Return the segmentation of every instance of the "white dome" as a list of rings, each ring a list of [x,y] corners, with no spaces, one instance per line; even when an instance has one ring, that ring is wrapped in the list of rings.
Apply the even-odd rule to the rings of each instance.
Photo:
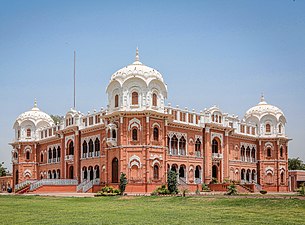
[[[40,122],[46,122],[50,126],[54,125],[54,122],[52,118],[47,114],[41,111],[37,106],[36,101],[35,102],[34,107],[30,110],[21,114],[17,117],[16,121],[18,124],[19,125],[26,121],[30,121],[34,123],[36,127]]]
[[[147,66],[143,64],[139,61],[138,48],[137,50],[136,57],[135,61],[131,64],[120,69],[114,73],[111,77],[110,83],[115,80],[119,82],[121,85],[130,78],[137,77],[142,79],[146,82],[147,86],[151,81],[156,79],[164,83],[162,75],[155,69]]]
[[[251,108],[246,112],[245,117],[246,118],[253,116],[257,116],[259,118],[263,117],[265,115],[270,114],[276,117],[276,118],[280,118],[282,115],[284,118],[284,113],[278,107],[268,104],[265,100],[263,96],[261,97],[261,101],[255,106]]]
[[[155,69],[147,66],[143,64],[139,61],[139,54],[137,48],[135,61],[131,64],[125,67],[118,70],[112,75],[106,91],[108,95],[108,108],[110,112],[115,111],[121,110],[126,111],[137,111],[149,109],[156,110],[162,112],[164,111],[164,102],[167,97],[167,87],[165,83],[161,74]],[[132,104],[131,96],[133,92],[138,92],[138,102],[136,106]],[[153,96],[158,96],[154,98],[154,105],[153,102]]]

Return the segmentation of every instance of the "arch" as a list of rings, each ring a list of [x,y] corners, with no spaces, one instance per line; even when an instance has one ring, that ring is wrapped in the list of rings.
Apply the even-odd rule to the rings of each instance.
[[[219,148],[219,144],[217,140],[214,138],[212,141],[212,153],[218,153]]]
[[[69,144],[68,151],[69,155],[74,155],[74,142],[72,141],[71,140]]]
[[[241,169],[241,173],[240,176],[241,174],[241,179],[242,181],[245,180],[245,173],[246,173],[245,169]]]
[[[30,151],[26,151],[26,160],[30,160]]]
[[[29,137],[31,137],[31,129],[29,128],[27,128],[26,132],[26,136]]]
[[[115,107],[116,109],[119,105],[119,96],[117,93],[115,96]]]
[[[180,164],[179,171],[179,178],[185,178],[186,176],[186,166],[182,164],[181,166]]]
[[[112,183],[118,183],[118,175],[119,171],[118,164],[118,159],[115,157],[112,161]]]
[[[61,155],[61,149],[59,145],[57,148],[57,155],[58,161],[60,161]]]
[[[159,139],[159,131],[158,127],[154,127],[153,132],[153,137],[154,141],[158,141]]]
[[[271,148],[269,146],[267,149],[267,154],[266,152],[267,156],[267,157],[271,157],[272,156],[271,153]]]
[[[271,125],[268,123],[266,123],[265,126],[265,131],[266,133],[270,133],[271,131]]]
[[[178,167],[178,165],[177,164],[173,164],[171,167],[171,171],[173,171],[177,173]]]
[[[152,95],[152,106],[157,107],[157,95],[158,94],[154,93]]]
[[[71,166],[69,168],[69,179],[74,179],[74,168],[75,167]]]
[[[246,174],[246,181],[249,182],[250,182],[250,180],[251,170],[249,169],[247,169]]]
[[[60,179],[60,169],[57,169],[57,178]]]
[[[138,105],[139,99],[138,92],[137,91],[133,91],[132,94],[132,105]]]
[[[212,168],[212,178],[214,178],[218,180],[218,169],[217,165],[213,165]]]
[[[280,157],[283,157],[283,146],[280,146]]]
[[[251,176],[251,180],[256,182],[256,172],[253,168]]]
[[[100,154],[100,140],[97,138],[96,138],[94,143],[95,147],[95,156],[99,156]]]
[[[156,163],[154,166],[153,174],[153,178],[156,180],[160,179],[159,178],[159,167]]]
[[[89,149],[89,157],[92,157],[93,155],[94,147],[92,139],[90,139],[88,143]]]
[[[137,141],[138,139],[138,132],[137,128],[133,128],[132,131],[132,141]]]
[[[184,137],[185,136],[182,136],[179,141],[179,149],[180,153],[178,154],[182,155],[186,155],[186,141]]]
[[[83,149],[83,158],[86,158],[87,156],[87,152],[88,150],[87,147],[88,149],[87,145],[88,146],[86,141],[85,139],[82,145]]]
[[[112,131],[112,138],[115,139],[116,139],[116,130],[114,128]]]
[[[53,179],[57,179],[56,172],[54,169],[52,172],[52,175]]]
[[[88,178],[88,174],[87,167],[84,166],[82,169],[83,173],[83,180],[87,180]]]
[[[41,151],[40,158],[40,159],[41,164],[44,160],[43,153]]]
[[[177,155],[178,151],[177,153],[178,147],[178,139],[176,135],[174,135],[171,139],[171,147],[172,153],[173,155]]]
[[[280,182],[281,184],[285,183],[285,178],[284,180],[285,174],[283,170],[282,170],[280,174]]]
[[[195,143],[195,151],[200,151],[201,149],[201,142],[199,138],[198,137]]]
[[[98,165],[97,164],[94,168],[95,172],[95,179],[99,179],[100,177],[100,169]]]
[[[50,169],[48,172],[48,179],[52,179],[52,173]]]
[[[201,179],[201,168],[198,164],[195,169],[195,179]]]
[[[91,166],[88,167],[89,175],[89,180],[93,180],[94,178],[94,174],[93,167]]]
[[[248,161],[249,163],[250,159],[251,151],[249,145],[246,149],[246,161]]]
[[[54,146],[53,149],[52,154],[53,152],[52,157],[55,162],[56,158],[56,148]]]
[[[245,148],[243,145],[241,148],[241,160],[244,161],[245,161]]]

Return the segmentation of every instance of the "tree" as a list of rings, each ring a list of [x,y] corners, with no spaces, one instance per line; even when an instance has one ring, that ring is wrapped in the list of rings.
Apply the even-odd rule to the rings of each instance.
[[[168,173],[167,180],[168,189],[172,195],[174,192],[174,194],[178,193],[177,184],[177,173],[174,171],[170,170]]]
[[[1,165],[5,163],[2,162],[2,164],[0,164],[0,177],[5,176],[6,176],[6,168],[5,168]]]
[[[50,116],[53,120],[55,124],[60,124],[63,119],[63,116],[55,115],[50,115]]]
[[[305,170],[305,165],[302,160],[298,157],[296,158],[289,158],[288,161],[288,169],[291,170]]]
[[[124,193],[126,188],[127,182],[128,184],[127,178],[125,173],[121,173],[120,177],[120,181],[119,188],[122,196]]]

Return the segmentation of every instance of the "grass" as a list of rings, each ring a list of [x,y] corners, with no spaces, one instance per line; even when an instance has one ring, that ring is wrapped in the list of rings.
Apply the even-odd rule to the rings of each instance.
[[[305,201],[298,199],[276,199],[268,198],[264,199],[246,198],[202,197],[109,197],[87,198],[41,197],[37,196],[0,196],[0,224],[195,224],[281,224],[304,224],[305,218]]]

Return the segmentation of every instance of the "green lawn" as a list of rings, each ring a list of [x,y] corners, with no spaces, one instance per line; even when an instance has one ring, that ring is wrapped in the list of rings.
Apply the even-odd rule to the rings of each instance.
[[[208,197],[112,197],[86,198],[70,198],[27,196],[0,196],[0,224],[191,224],[195,225],[200,224],[299,224],[305,224],[305,201],[297,199],[264,199],[242,198]]]

